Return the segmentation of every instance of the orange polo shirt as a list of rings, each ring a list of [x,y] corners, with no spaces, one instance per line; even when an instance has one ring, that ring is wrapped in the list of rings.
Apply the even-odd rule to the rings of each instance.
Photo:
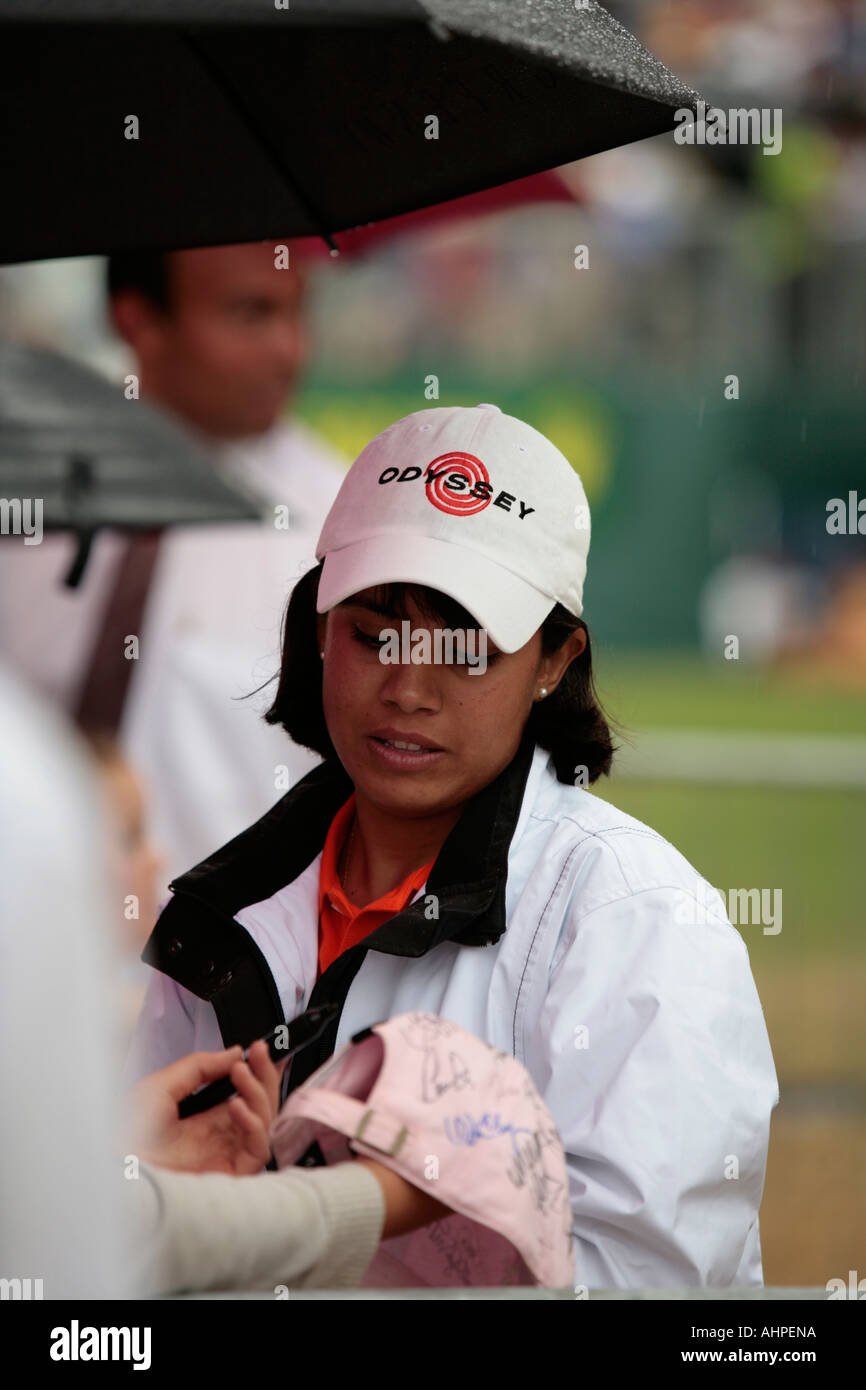
[[[435,860],[410,873],[398,886],[368,905],[359,908],[345,897],[337,872],[337,863],[350,826],[355,806],[354,793],[336,814],[329,828],[322,854],[319,884],[319,941],[318,966],[320,975],[347,949],[361,941],[389,918],[403,910],[428,877]]]

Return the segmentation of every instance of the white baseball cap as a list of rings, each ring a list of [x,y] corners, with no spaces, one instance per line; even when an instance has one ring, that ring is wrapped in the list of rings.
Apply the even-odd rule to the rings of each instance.
[[[580,617],[590,535],[589,508],[580,478],[561,452],[534,428],[487,403],[472,407],[438,407],[415,412],[391,424],[366,446],[347,473],[324,523],[315,554],[324,561],[316,605],[320,614],[365,588],[402,581],[431,587],[454,599],[469,611],[499,649],[509,654],[526,645],[558,602]]]

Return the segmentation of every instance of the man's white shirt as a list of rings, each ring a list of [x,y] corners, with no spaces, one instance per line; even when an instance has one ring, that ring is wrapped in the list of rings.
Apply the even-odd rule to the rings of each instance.
[[[163,536],[139,636],[139,660],[130,685],[121,733],[122,745],[144,778],[150,831],[166,863],[161,887],[255,821],[293,783],[320,760],[260,718],[277,687],[274,681],[255,698],[243,698],[279,672],[281,619],[296,579],[315,564],[315,545],[325,517],[344,477],[346,462],[304,426],[281,423],[264,435],[211,449],[217,470],[255,490],[271,507],[270,521],[171,528]],[[74,536],[47,533],[39,546],[25,546],[18,538],[0,543],[0,647],[12,667],[68,710],[74,706],[124,549],[125,536],[110,530],[97,535],[81,587],[65,590],[62,581],[76,550]],[[286,514],[272,509],[288,508],[289,529],[278,529]]]

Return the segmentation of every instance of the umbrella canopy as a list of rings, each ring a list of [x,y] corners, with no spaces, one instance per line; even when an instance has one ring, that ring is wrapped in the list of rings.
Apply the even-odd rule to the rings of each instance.
[[[337,238],[341,256],[355,260],[376,252],[392,241],[465,221],[471,221],[529,206],[547,206],[559,204],[583,205],[585,198],[571,169],[567,183],[559,170],[551,170],[393,217],[342,233]],[[293,238],[293,246],[314,262],[331,260],[330,253],[324,241],[318,238]]]
[[[284,0],[195,0],[34,0],[0,0],[4,68],[0,104],[0,164],[5,208],[0,233],[0,262],[140,249],[169,249],[333,233],[479,191],[673,128],[676,109],[696,106],[699,95],[668,71],[595,0],[580,9],[570,0]]]
[[[262,519],[262,503],[221,480],[208,456],[162,414],[140,400],[127,400],[122,390],[83,367],[55,353],[0,340],[0,497],[6,499],[41,499],[43,530],[71,529],[79,533],[81,548],[68,584],[79,580],[92,536],[100,525],[144,531],[176,524]]]

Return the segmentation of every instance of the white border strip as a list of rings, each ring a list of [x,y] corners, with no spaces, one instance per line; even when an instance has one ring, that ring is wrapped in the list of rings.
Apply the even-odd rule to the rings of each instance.
[[[739,733],[708,730],[680,731],[655,730],[640,735],[636,747],[623,742],[613,761],[614,775],[639,780],[661,781],[712,782],[723,784],[762,784],[799,787],[866,788],[866,737],[814,734],[792,735],[752,732]]]

